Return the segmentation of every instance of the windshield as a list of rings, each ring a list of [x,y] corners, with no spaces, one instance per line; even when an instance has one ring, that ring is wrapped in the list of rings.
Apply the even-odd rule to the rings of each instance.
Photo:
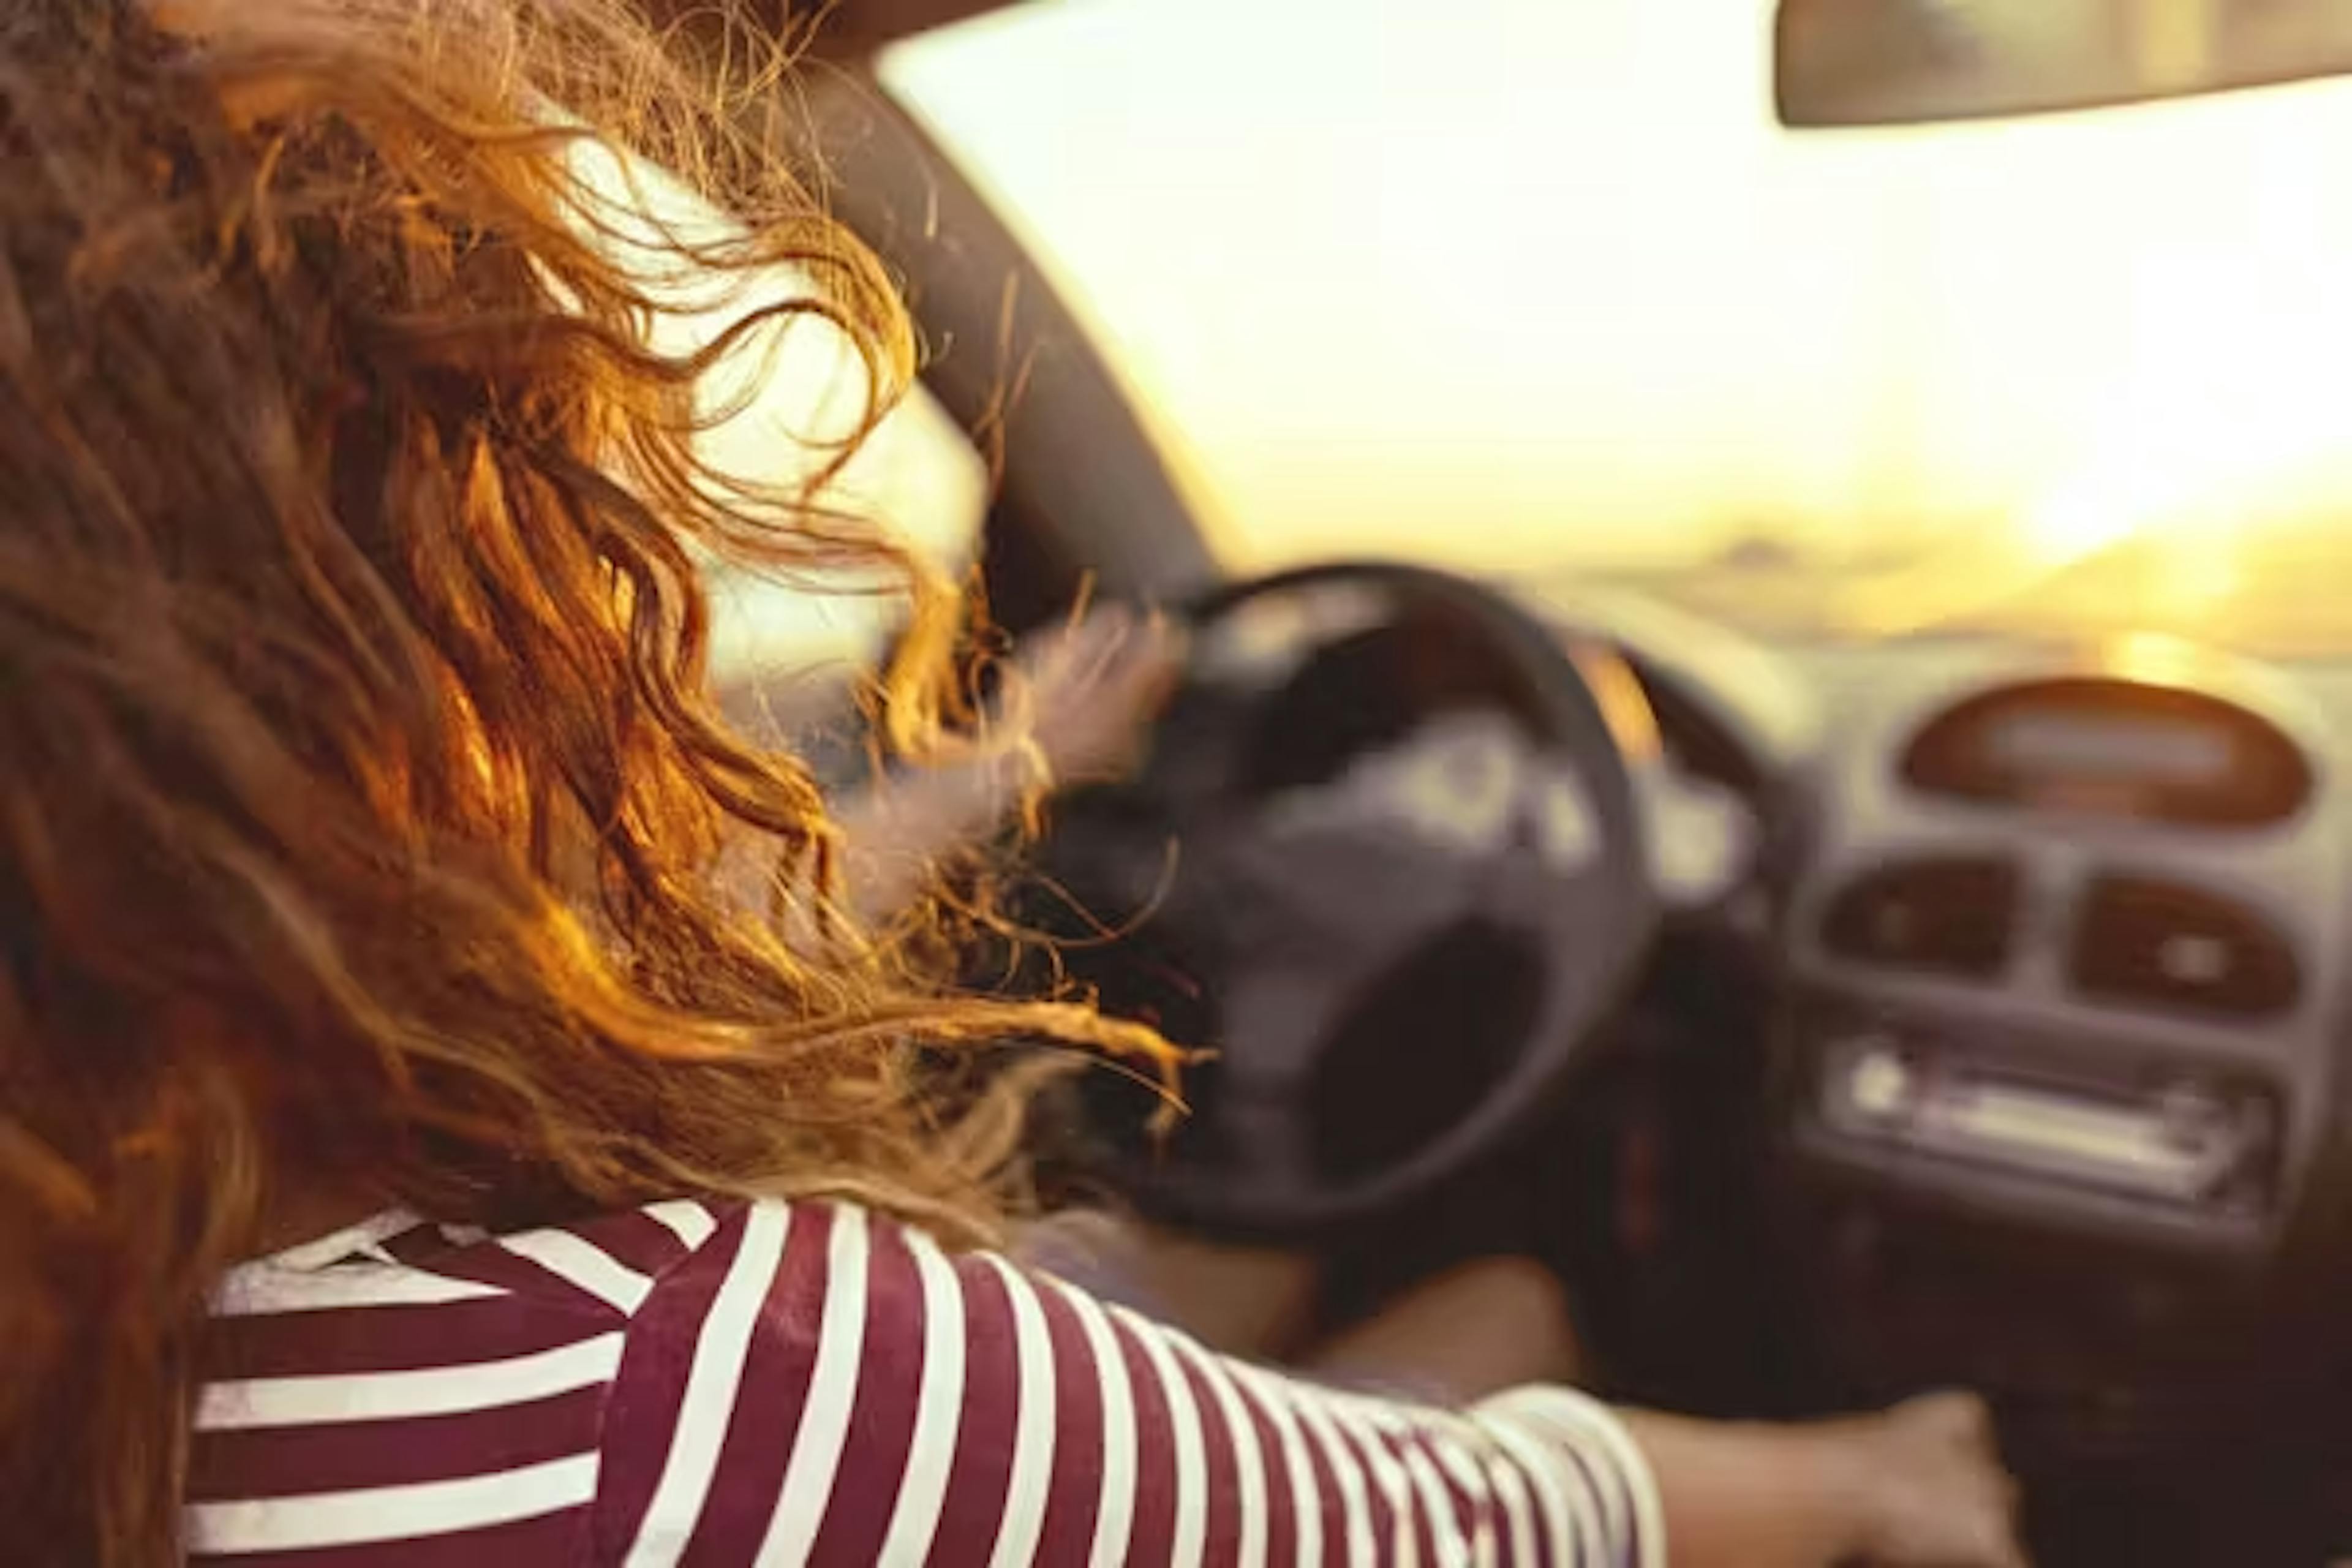
[[[1804,135],[1780,129],[1769,105],[1769,5],[1759,0],[1455,0],[1270,6],[1258,0],[1042,0],[898,47],[882,74],[1027,241],[1096,331],[1193,487],[1223,561],[1241,572],[1319,556],[1383,552],[1473,569],[1633,580],[1714,614],[1793,634],[1878,636],[1927,627],[2165,629],[2278,653],[2352,653],[2352,81],[2009,123]]]

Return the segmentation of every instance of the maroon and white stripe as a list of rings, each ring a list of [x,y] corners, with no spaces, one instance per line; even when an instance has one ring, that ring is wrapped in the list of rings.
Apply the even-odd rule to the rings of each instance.
[[[1083,1568],[1089,1563],[1107,1483],[1108,1397],[1094,1347],[1069,1295],[1055,1283],[1040,1279],[1034,1287],[1055,1366],[1054,1405],[1049,1416],[1055,1442],[1048,1493],[1037,1536],[1034,1559],[1037,1563]]]
[[[1090,1297],[1055,1280],[1054,1284],[1085,1338],[1097,1397],[1100,1432],[1097,1500],[1088,1550],[1080,1561],[1094,1568],[1116,1568],[1127,1561],[1129,1541],[1136,1510],[1139,1427],[1125,1354],[1105,1307]]]
[[[1564,1390],[1528,1390],[1457,1416],[1328,1391],[1215,1356],[1191,1340],[991,1256],[948,1257],[934,1241],[845,1205],[684,1202],[504,1236],[455,1232],[397,1215],[237,1271],[218,1292],[218,1362],[196,1405],[186,1528],[194,1558],[290,1568],[529,1568],[539,1563],[761,1564],[1261,1568],[1277,1564],[1658,1568],[1664,1554],[1656,1499],[1642,1458],[1605,1410]]]
[[[954,1267],[929,1237],[915,1233],[907,1238],[917,1279],[917,1312],[923,1326],[919,1349],[920,1379],[906,1466],[897,1488],[883,1542],[874,1559],[878,1568],[918,1568],[931,1552],[960,1438],[964,1392],[965,1332],[963,1297]]]
[[[659,1477],[646,1511],[620,1559],[626,1568],[664,1568],[681,1560],[697,1541],[714,1546],[732,1536],[751,1546],[763,1536],[797,1436],[814,1370],[816,1327],[808,1303],[824,1301],[831,1212],[761,1205],[744,1210],[733,1256],[688,1345],[673,1340],[667,1355],[649,1354],[625,1373],[615,1393],[624,1426],[606,1441],[668,1430],[658,1458]],[[679,1351],[686,1351],[683,1384],[676,1379]],[[642,1405],[642,1417],[630,1416],[630,1405]]]

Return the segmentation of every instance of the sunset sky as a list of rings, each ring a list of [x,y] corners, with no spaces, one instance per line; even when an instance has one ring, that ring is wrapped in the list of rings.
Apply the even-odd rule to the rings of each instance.
[[[2352,84],[2325,83],[2082,117],[1899,132],[1787,133],[1769,112],[1769,5],[1740,0],[1040,0],[898,48],[884,74],[1039,251],[1114,355],[1199,489],[1235,566],[1377,548],[1475,564],[1678,559],[1755,525],[1828,542],[1968,528],[2025,564],[2068,559],[2137,531],[2168,530],[2225,556],[2233,528],[2352,499]]]

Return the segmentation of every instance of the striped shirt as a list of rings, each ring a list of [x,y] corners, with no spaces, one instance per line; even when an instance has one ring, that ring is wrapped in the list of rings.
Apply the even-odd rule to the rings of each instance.
[[[849,1205],[673,1202],[561,1227],[490,1237],[392,1215],[232,1272],[217,1294],[218,1358],[198,1400],[185,1529],[192,1561],[273,1568],[576,1564],[1547,1564],[1556,1568],[1658,1568],[1664,1559],[1658,1505],[1648,1470],[1613,1416],[1566,1389],[1526,1389],[1454,1415],[1330,1391],[1212,1354],[1184,1336],[988,1254],[950,1255],[925,1236]]]

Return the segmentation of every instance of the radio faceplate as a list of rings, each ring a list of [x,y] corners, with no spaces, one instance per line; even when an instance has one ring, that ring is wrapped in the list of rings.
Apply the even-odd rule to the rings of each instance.
[[[2251,1083],[2191,1073],[2094,1078],[2024,1068],[1880,1026],[1832,1039],[1820,1051],[1815,1107],[1824,1131],[1923,1156],[2086,1186],[2199,1211],[2246,1213],[2264,1207],[2276,1188],[2279,1121],[2270,1095]]]
[[[2293,1076],[2259,1058],[2158,1048],[2128,1034],[2047,1033],[1993,1011],[1969,1019],[1816,992],[1784,1014],[1779,1049],[1783,1146],[1798,1166],[1971,1215],[1990,1223],[2171,1252],[2244,1258],[2265,1249],[2290,1216],[2298,1166]]]

